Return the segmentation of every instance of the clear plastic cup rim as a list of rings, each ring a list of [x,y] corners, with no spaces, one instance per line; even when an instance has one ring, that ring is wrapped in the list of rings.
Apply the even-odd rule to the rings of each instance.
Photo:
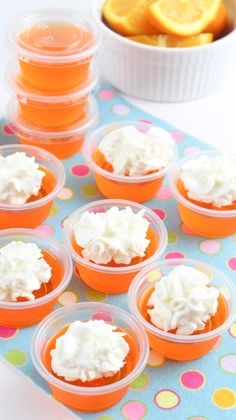
[[[84,62],[88,61],[100,48],[102,41],[102,31],[96,24],[92,18],[88,18],[78,13],[78,10],[59,8],[47,8],[45,9],[32,10],[20,16],[11,23],[7,38],[10,48],[17,52],[18,56],[22,57],[27,60],[38,62],[63,64],[72,63],[81,60]],[[74,24],[78,28],[87,29],[93,36],[93,42],[86,46],[82,49],[76,48],[67,49],[67,54],[63,55],[63,53],[58,55],[49,49],[45,49],[42,51],[36,47],[35,48],[25,44],[24,46],[18,43],[18,35],[26,30],[28,30],[37,24],[41,24],[52,21],[63,22],[68,22]],[[20,31],[22,25],[27,25],[21,29]]]
[[[46,295],[36,299],[32,301],[19,302],[3,301],[0,300],[0,309],[15,310],[20,310],[27,309],[29,310],[42,305],[54,299],[62,293],[66,288],[71,280],[73,273],[73,264],[70,256],[68,252],[62,243],[56,239],[42,232],[40,232],[34,229],[15,228],[0,230],[0,237],[1,239],[5,237],[10,241],[11,237],[19,236],[20,237],[26,237],[31,236],[44,241],[48,244],[55,248],[56,247],[61,254],[63,266],[64,271],[62,279],[60,283],[54,290],[50,292]]]
[[[197,213],[210,217],[225,218],[236,217],[236,210],[220,210],[208,209],[197,205],[191,202],[184,197],[179,191],[176,184],[179,178],[179,173],[182,165],[188,161],[203,156],[208,155],[209,157],[213,157],[218,155],[227,156],[227,153],[222,153],[217,150],[206,150],[201,152],[200,152],[187,157],[181,160],[174,166],[170,172],[169,177],[169,187],[173,195],[177,201],[179,203],[191,210]]]
[[[153,127],[149,123],[141,122],[137,120],[133,120],[129,121],[118,121],[104,125],[100,127],[92,133],[88,135],[85,141],[82,152],[85,159],[94,172],[110,180],[122,183],[133,184],[144,183],[149,182],[155,180],[164,176],[169,172],[172,167],[178,160],[178,149],[176,144],[174,150],[174,156],[172,161],[166,167],[159,170],[151,174],[140,176],[129,176],[119,175],[109,172],[105,170],[95,163],[93,159],[90,151],[95,139],[98,134],[106,128],[110,128],[119,124],[126,126],[129,125],[137,126],[137,125],[148,128]]]
[[[12,131],[17,135],[24,138],[30,137],[34,136],[34,141],[40,141],[44,143],[52,144],[54,139],[58,140],[64,143],[69,140],[64,138],[66,138],[85,135],[88,130],[94,126],[95,126],[99,118],[97,102],[93,96],[89,94],[88,103],[86,117],[82,119],[70,126],[63,130],[61,129],[56,131],[53,129],[46,129],[45,127],[39,126],[25,122],[20,119],[17,101],[14,97],[9,102],[7,109],[7,115],[10,122]],[[74,137],[71,141],[75,141]]]
[[[109,274],[126,274],[136,272],[149,265],[163,254],[167,246],[167,231],[165,226],[161,219],[150,209],[140,204],[128,200],[112,199],[107,199],[103,200],[98,200],[83,206],[70,215],[65,224],[63,230],[63,240],[65,245],[69,251],[74,261],[94,271]],[[76,252],[71,243],[71,227],[80,217],[84,212],[88,211],[92,212],[94,207],[102,208],[103,206],[114,207],[112,206],[125,207],[129,206],[136,211],[145,210],[144,216],[147,216],[152,228],[158,237],[159,241],[158,244],[158,248],[153,255],[140,263],[136,264],[119,267],[111,267],[97,264],[91,261],[87,261]]]
[[[53,190],[48,194],[46,196],[32,202],[17,205],[7,204],[0,203],[0,211],[7,211],[14,212],[19,211],[23,212],[34,209],[40,207],[44,205],[48,202],[55,199],[55,198],[63,187],[65,183],[66,176],[64,168],[62,164],[58,158],[51,153],[43,149],[33,146],[24,145],[18,144],[10,144],[8,145],[0,146],[0,155],[8,151],[10,155],[17,152],[23,152],[27,155],[34,156],[38,164],[37,157],[41,157],[48,163],[53,166],[50,171],[56,179],[56,184]]]
[[[32,339],[31,352],[32,361],[39,374],[48,382],[54,386],[63,390],[63,391],[86,396],[93,395],[101,395],[111,393],[128,386],[145,368],[149,354],[149,345],[146,333],[142,326],[127,312],[122,309],[106,303],[88,302],[81,302],[55,311],[49,315],[40,323],[35,332]],[[48,371],[41,361],[41,355],[39,349],[41,336],[50,325],[60,317],[62,318],[64,314],[71,312],[83,310],[88,310],[90,309],[96,311],[104,311],[109,312],[112,314],[119,314],[129,325],[137,334],[139,339],[140,351],[139,361],[131,372],[127,376],[112,384],[98,387],[85,387],[73,385],[70,383],[64,382],[58,379]]]
[[[25,99],[35,100],[34,101],[53,104],[55,103],[70,102],[74,101],[78,102],[84,100],[84,98],[97,88],[99,79],[99,72],[97,64],[93,61],[90,67],[89,76],[87,80],[79,85],[74,89],[70,91],[65,94],[60,94],[56,95],[41,89],[32,88],[25,85],[21,79],[21,71],[18,64],[17,64],[16,60],[11,60],[8,64],[6,71],[6,78],[10,87],[16,95],[20,95]]]
[[[191,344],[207,341],[213,339],[221,334],[232,325],[236,315],[236,287],[230,278],[222,271],[214,267],[209,264],[199,260],[184,258],[177,258],[175,259],[158,261],[158,262],[147,267],[146,269],[139,272],[131,284],[128,293],[128,306],[131,313],[144,328],[147,331],[155,336],[170,342],[178,343]],[[181,264],[188,265],[198,265],[206,268],[206,270],[210,271],[221,277],[230,291],[232,300],[232,305],[233,307],[226,321],[219,327],[209,332],[203,334],[193,335],[171,334],[173,333],[166,332],[153,325],[144,319],[137,306],[139,290],[146,276],[151,272],[169,264],[177,265]],[[150,286],[155,283],[150,282]]]

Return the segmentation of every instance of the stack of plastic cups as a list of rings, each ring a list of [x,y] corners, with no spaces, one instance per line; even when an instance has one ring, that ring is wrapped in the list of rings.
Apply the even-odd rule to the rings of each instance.
[[[15,95],[10,102],[8,112],[8,118],[14,132],[23,144],[34,145],[46,149],[61,159],[65,159],[75,154],[81,149],[85,135],[89,129],[95,126],[98,120],[98,110],[96,101],[92,94],[98,82],[98,69],[93,59],[101,44],[102,39],[101,34],[95,24],[90,20],[81,16],[75,11],[60,9],[46,9],[33,12],[18,18],[14,23],[9,34],[9,42],[15,53],[17,58],[10,63],[7,69],[7,79]]]

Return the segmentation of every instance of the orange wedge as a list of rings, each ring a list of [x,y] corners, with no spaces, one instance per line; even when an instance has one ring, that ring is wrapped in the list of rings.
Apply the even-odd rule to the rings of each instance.
[[[147,19],[147,13],[148,7],[156,0],[106,0],[104,4],[102,13],[105,20],[110,27],[115,31],[122,35],[129,36],[143,34],[156,34],[158,33],[157,29],[150,24]]]
[[[210,43],[213,39],[213,35],[210,33],[203,33],[195,36],[189,37],[180,37],[172,35],[144,35],[129,37],[128,38],[136,42],[153,46],[175,48],[180,48],[196,46],[204,45]]]
[[[221,0],[158,0],[150,5],[147,12],[147,17],[150,23],[151,24],[156,27],[159,32],[181,36],[191,36],[196,35],[204,31],[207,26],[215,19],[220,6]]]
[[[228,14],[225,5],[221,2],[220,6],[218,10],[217,15],[214,21],[208,25],[206,29],[205,28],[205,32],[209,32],[213,34],[214,39],[215,39],[219,38],[226,28],[227,27],[228,19]]]

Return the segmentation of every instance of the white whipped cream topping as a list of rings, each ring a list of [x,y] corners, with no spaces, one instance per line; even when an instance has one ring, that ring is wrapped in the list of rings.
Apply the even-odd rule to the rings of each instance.
[[[145,239],[149,224],[148,220],[144,216],[144,210],[134,213],[130,207],[125,208],[120,210],[119,208],[114,206],[109,209],[105,212],[98,213],[88,212],[84,212],[74,226],[73,231],[77,245],[83,248],[82,255],[85,260],[92,261],[97,264],[107,264],[113,260],[116,264],[130,264],[131,260],[136,257],[144,257],[146,249],[150,241]]]
[[[5,204],[17,205],[26,203],[26,202],[32,195],[36,197],[42,185],[42,179],[45,175],[44,171],[39,170],[39,165],[35,161],[35,157],[29,157],[23,152],[17,152],[6,157],[0,156],[0,203]]]
[[[32,292],[39,289],[43,283],[47,283],[51,277],[51,268],[43,257],[41,250],[35,243],[26,243],[19,241],[13,241],[0,248],[0,300],[12,301],[16,301],[18,297],[23,297],[29,300],[34,300],[35,298]]]
[[[152,323],[159,328],[165,331],[176,330],[176,334],[190,335],[196,331],[201,330],[205,328],[205,323],[217,312],[219,291],[214,287],[208,285],[210,281],[206,274],[194,268],[182,265],[175,267],[167,276],[160,277],[162,278],[155,283],[155,289],[149,299],[148,305],[153,308],[148,310]]]
[[[108,377],[112,376],[119,371],[125,364],[125,359],[130,349],[128,343],[124,340],[125,333],[116,331],[116,327],[106,323],[102,320],[91,320],[86,322],[76,321],[71,324],[66,332],[56,340],[56,347],[51,352],[51,366],[53,371],[59,376],[63,377],[68,381],[75,381],[79,379],[84,382],[94,380],[103,377]]]
[[[175,143],[170,133],[163,129],[158,127],[153,127],[148,130],[147,133],[142,133],[133,126],[127,126],[113,131],[104,137],[98,147],[100,151],[104,156],[108,163],[112,165],[113,169],[113,173],[120,175],[139,176],[145,175],[153,171],[157,171],[168,166],[173,159]]]
[[[236,157],[222,156],[209,157],[205,155],[198,158],[194,158],[183,164],[181,169],[180,178],[184,184],[185,189],[188,191],[188,197],[203,203],[211,203],[219,208],[223,206],[230,205],[236,200]]]

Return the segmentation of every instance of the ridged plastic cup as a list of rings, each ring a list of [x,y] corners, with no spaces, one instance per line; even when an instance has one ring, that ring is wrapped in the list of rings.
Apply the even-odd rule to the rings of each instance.
[[[52,95],[50,91],[30,88],[25,84],[22,77],[22,73],[16,63],[12,61],[7,68],[7,78],[10,86],[16,96],[18,103],[19,111],[21,118],[30,124],[44,127],[50,129],[62,129],[75,123],[85,117],[88,99],[89,96],[95,88],[98,82],[98,67],[93,63],[87,79],[76,88],[64,94],[57,94]]]
[[[8,118],[11,124],[12,131],[19,137],[20,143],[27,145],[32,145],[40,147],[54,154],[58,159],[66,159],[74,155],[79,152],[83,145],[84,139],[90,129],[96,125],[98,121],[98,109],[96,101],[91,95],[88,100],[88,105],[84,117],[79,120],[78,122],[66,127],[57,129],[47,129],[44,127],[31,124],[21,118],[17,101],[14,99],[10,101],[8,109]]]
[[[46,9],[31,11],[19,17],[12,23],[8,36],[9,43],[12,49],[17,55],[22,74],[25,84],[40,89],[57,92],[65,92],[76,87],[88,77],[90,63],[93,57],[97,52],[101,44],[102,38],[100,29],[96,26],[92,20],[82,16],[75,10],[65,9]]]
[[[8,145],[0,146],[0,155],[5,157],[18,152],[24,152],[29,157],[35,157],[35,162],[39,164],[40,169],[44,170],[46,174],[43,179],[42,184],[43,187],[48,190],[47,194],[41,198],[22,204],[17,205],[0,203],[0,229],[17,228],[34,228],[41,224],[48,216],[54,200],[65,184],[65,173],[64,168],[60,161],[55,156],[48,152],[37,147],[17,144],[12,144]]]
[[[77,266],[80,276],[85,283],[92,288],[98,291],[110,294],[126,293],[130,285],[137,273],[157,259],[161,257],[165,250],[167,245],[167,232],[164,224],[161,220],[151,209],[131,201],[114,199],[112,200],[104,200],[96,201],[81,207],[72,214],[67,220],[64,227],[63,236],[64,242]],[[144,217],[150,222],[148,234],[146,235],[150,237],[150,244],[146,251],[149,255],[139,263],[131,265],[113,266],[101,265],[85,260],[76,250],[74,246],[74,236],[72,231],[73,227],[85,211],[96,213],[106,211],[116,205],[119,209],[123,209],[128,206],[136,213],[144,209]]]
[[[56,311],[45,319],[38,327],[32,339],[31,353],[33,364],[38,372],[48,383],[55,398],[64,404],[74,409],[87,412],[94,412],[104,410],[110,408],[121,400],[127,392],[130,385],[141,373],[144,369],[148,359],[149,351],[149,344],[144,330],[140,325],[130,314],[119,308],[108,304],[89,302],[83,302]],[[137,345],[136,364],[133,370],[126,376],[122,379],[112,384],[103,386],[89,387],[76,386],[71,383],[62,381],[49,372],[45,365],[44,354],[44,350],[48,339],[65,326],[77,320],[86,321],[92,319],[101,319],[127,331]]]
[[[137,275],[130,287],[128,294],[128,303],[131,313],[144,328],[148,335],[150,346],[153,350],[163,357],[183,362],[193,360],[201,357],[208,353],[216,344],[222,333],[228,329],[235,319],[236,313],[236,289],[232,280],[220,270],[204,262],[190,259],[172,259],[158,262],[148,267]],[[210,279],[210,285],[218,288],[227,306],[227,314],[224,313],[225,308],[223,304],[218,304],[218,317],[224,314],[222,324],[216,328],[204,333],[199,332],[193,335],[183,335],[166,332],[158,328],[146,320],[142,313],[144,310],[146,295],[150,288],[152,289],[153,281],[163,275],[167,275],[171,271],[177,266],[183,264],[192,267],[204,272]]]
[[[209,209],[193,203],[183,196],[178,188],[178,184],[181,168],[183,164],[191,160],[200,158],[202,156],[214,157],[223,155],[220,151],[211,150],[209,151],[204,151],[185,158],[176,164],[171,171],[169,177],[169,186],[172,193],[178,203],[179,214],[182,221],[192,232],[198,235],[211,238],[225,237],[230,235],[236,233],[236,208],[232,210]]]
[[[115,198],[131,200],[140,203],[150,200],[154,197],[160,188],[166,175],[177,160],[178,156],[177,146],[175,146],[173,160],[168,166],[153,173],[142,176],[126,176],[114,174],[114,173],[104,169],[96,161],[96,152],[100,143],[105,136],[117,129],[129,126],[134,126],[139,132],[147,132],[152,126],[150,124],[138,121],[119,121],[102,126],[88,136],[85,141],[83,151],[85,159],[94,172],[97,187],[104,196],[111,199]]]
[[[15,302],[7,301],[0,301],[0,324],[8,327],[17,328],[23,328],[31,326],[38,323],[52,311],[57,301],[58,296],[66,289],[71,279],[73,272],[73,266],[72,261],[68,252],[65,248],[59,241],[52,237],[36,230],[19,228],[20,229],[8,229],[0,231],[0,249],[12,241],[20,241],[34,243],[43,251],[47,253],[47,261],[52,268],[52,290],[48,293],[31,301],[19,301]]]

